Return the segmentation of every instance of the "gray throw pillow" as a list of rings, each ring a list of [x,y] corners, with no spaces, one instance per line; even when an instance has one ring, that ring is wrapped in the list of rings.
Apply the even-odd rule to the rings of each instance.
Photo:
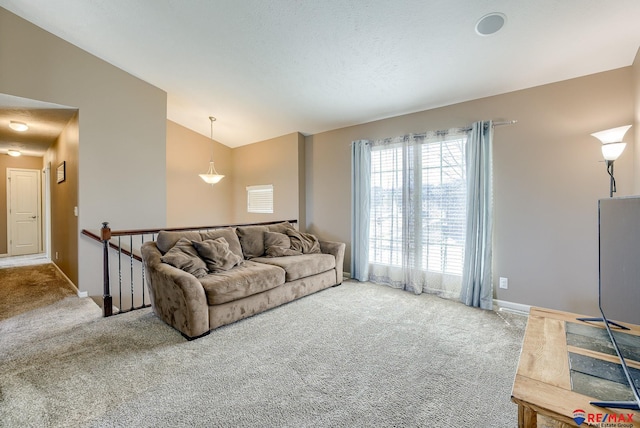
[[[227,241],[229,245],[229,249],[235,254],[243,258],[242,248],[237,235],[234,228],[226,227],[227,228],[222,228],[205,231],[206,232],[200,231],[201,239],[192,239],[198,241],[212,240],[217,238],[222,237]]]
[[[321,253],[319,242],[317,238],[314,235],[306,233],[302,233],[296,230],[291,229],[286,231],[291,241],[291,249],[293,250],[302,252],[304,254],[317,253]]]
[[[189,239],[182,238],[177,241],[175,245],[171,248],[161,257],[161,261],[183,270],[193,275],[198,278],[205,276],[208,273],[205,261],[201,259],[196,250]]]
[[[241,226],[236,228],[236,232],[239,238],[244,258],[249,259],[262,256],[265,250],[263,234],[269,230],[264,226]]]
[[[291,241],[288,235],[284,233],[266,231],[264,234],[264,243],[265,249],[272,246],[276,246],[286,248],[291,248]]]
[[[211,273],[226,271],[243,262],[243,258],[235,254],[229,249],[229,244],[223,236],[215,239],[205,240],[201,242],[193,241],[192,243],[197,252],[204,261],[208,269]]]
[[[303,252],[291,249],[291,239],[285,233],[271,232],[264,232],[264,237],[265,253],[266,257],[277,257],[299,255]]]

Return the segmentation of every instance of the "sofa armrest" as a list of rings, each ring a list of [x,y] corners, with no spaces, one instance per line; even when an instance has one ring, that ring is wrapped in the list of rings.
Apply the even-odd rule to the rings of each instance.
[[[151,241],[143,244],[141,248],[142,257],[147,276],[147,282],[153,309],[156,315],[168,324],[174,327],[189,339],[197,337],[209,332],[209,315],[207,301],[203,287],[196,277],[161,261],[161,254],[157,247],[156,242]]]
[[[341,284],[343,279],[343,269],[344,257],[346,245],[345,243],[329,241],[319,241],[320,245],[321,252],[326,254],[330,254],[334,256],[336,260],[336,285]]]

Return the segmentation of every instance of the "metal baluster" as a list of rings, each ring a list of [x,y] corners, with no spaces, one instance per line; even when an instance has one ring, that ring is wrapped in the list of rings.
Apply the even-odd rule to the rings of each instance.
[[[131,302],[131,306],[130,310],[134,310],[134,280],[133,253],[133,235],[130,235],[130,251],[129,249],[130,255],[130,280]]]
[[[142,286],[142,303],[141,308],[145,308],[145,269],[144,264],[145,263],[141,262],[141,266]],[[141,234],[141,248],[144,243],[144,234]]]
[[[122,237],[118,236],[118,266],[119,288],[119,310],[122,311],[122,268],[121,263],[122,255],[121,238]]]

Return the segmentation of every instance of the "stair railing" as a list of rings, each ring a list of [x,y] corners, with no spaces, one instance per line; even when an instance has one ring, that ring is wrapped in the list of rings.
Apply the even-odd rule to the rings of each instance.
[[[297,220],[281,220],[265,222],[195,227],[162,228],[154,229],[122,230],[111,230],[108,222],[103,222],[98,234],[83,228],[81,234],[101,243],[103,247],[103,316],[106,317],[148,307],[151,303],[147,301],[148,293],[140,249],[143,243],[150,240],[155,241],[157,234],[161,231],[208,231],[222,228],[258,225],[270,225],[287,221],[292,224],[297,224]],[[111,271],[117,266],[118,283],[117,298],[117,306],[115,312],[111,286]],[[123,299],[123,288],[129,280],[129,290],[124,290],[127,296]]]

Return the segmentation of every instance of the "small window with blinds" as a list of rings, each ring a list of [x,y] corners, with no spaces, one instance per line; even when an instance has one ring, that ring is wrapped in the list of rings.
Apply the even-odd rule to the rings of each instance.
[[[273,213],[273,185],[255,185],[255,186],[246,186],[247,194],[247,211],[250,213]]]

